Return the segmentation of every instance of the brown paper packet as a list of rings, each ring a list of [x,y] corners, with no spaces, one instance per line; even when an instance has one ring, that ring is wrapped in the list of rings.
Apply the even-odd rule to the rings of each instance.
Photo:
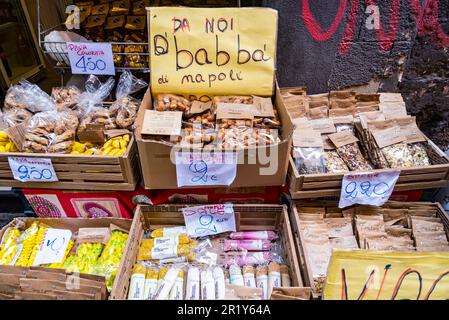
[[[312,296],[312,292],[311,288],[295,287],[291,287],[287,288],[273,288],[273,291],[271,295],[270,300],[311,300]]]

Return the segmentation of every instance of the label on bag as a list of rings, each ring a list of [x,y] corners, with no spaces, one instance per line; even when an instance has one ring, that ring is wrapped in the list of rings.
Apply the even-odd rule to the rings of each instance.
[[[58,178],[54,169],[51,159],[41,158],[10,157],[8,157],[9,165],[14,177],[14,179],[23,182],[57,182]]]
[[[44,237],[40,245],[39,251],[37,253],[32,266],[38,266],[43,264],[60,263],[62,262],[69,243],[73,233],[69,230],[59,229],[50,229],[52,228],[46,230]]]
[[[339,208],[344,208],[356,204],[379,206],[383,205],[389,199],[401,172],[397,170],[390,170],[392,171],[377,172],[351,173],[345,174],[343,178],[339,204]]]
[[[171,258],[178,257],[177,248],[177,246],[156,246],[158,247],[153,247],[151,251],[151,258],[155,260],[166,259]]]
[[[72,74],[84,74],[88,75],[92,74],[97,75],[115,75],[115,68],[113,58],[112,47],[111,43],[101,43],[97,42],[93,43],[67,42],[67,50],[69,59],[71,66]]]
[[[235,232],[236,230],[235,216],[232,204],[222,204],[220,205],[210,205],[187,207],[182,209],[187,230],[187,234],[192,237],[201,237],[210,235],[214,235],[226,232]]]
[[[219,153],[197,152],[176,152],[176,163],[177,183],[178,187],[191,186],[230,186],[235,179],[237,172],[237,153],[227,152]]]

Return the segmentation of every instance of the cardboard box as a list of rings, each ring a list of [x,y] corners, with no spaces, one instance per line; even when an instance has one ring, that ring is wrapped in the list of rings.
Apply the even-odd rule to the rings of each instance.
[[[139,206],[136,210],[127,245],[125,251],[125,255],[124,259],[127,263],[121,264],[111,294],[111,299],[127,299],[130,279],[134,265],[137,261],[137,256],[145,230],[171,226],[184,225],[184,218],[181,209],[188,206],[182,205],[162,205],[160,206]],[[236,214],[236,227],[238,231],[253,230],[278,230],[281,237],[282,246],[285,254],[284,258],[290,270],[292,285],[296,287],[302,287],[303,283],[301,277],[294,239],[286,206],[278,205],[234,205],[233,207]]]
[[[293,131],[293,125],[282,101],[279,90],[276,85],[276,91],[274,97],[274,104],[277,109],[282,125],[281,142],[272,146],[265,146],[256,148],[256,153],[250,152],[246,150],[237,151],[240,157],[244,157],[244,163],[237,165],[237,175],[230,187],[282,186],[285,182],[291,145],[291,139]],[[139,151],[144,187],[148,189],[173,189],[178,188],[176,172],[176,165],[171,162],[170,157],[173,147],[165,143],[153,140],[143,138],[141,132],[146,109],[153,109],[151,90],[149,88],[143,100],[137,116],[135,134]],[[275,155],[275,161],[277,161],[277,168],[272,175],[261,175],[259,170],[270,167],[270,163],[266,164],[261,163],[259,154],[270,159],[270,155]]]
[[[313,297],[318,300],[322,295],[322,288],[319,288],[319,284],[325,282],[325,278],[321,278],[313,277],[311,262],[306,246],[303,245],[305,235],[301,229],[302,222],[298,217],[298,212],[317,213],[326,215],[331,214],[345,213],[352,214],[356,213],[358,209],[372,210],[381,210],[382,208],[395,209],[405,212],[404,216],[415,213],[418,211],[427,211],[429,215],[434,215],[440,219],[444,226],[447,236],[449,236],[449,219],[440,203],[420,202],[402,202],[390,201],[380,207],[365,206],[357,205],[349,208],[341,209],[338,208],[338,201],[328,201],[324,200],[320,201],[298,200],[293,200],[289,212],[291,222],[298,256],[300,260],[300,266],[304,281],[304,285],[312,288]],[[356,229],[353,233],[356,234]]]
[[[108,298],[106,286],[105,278],[101,276],[87,274],[69,273],[62,269],[55,269],[39,267],[0,266],[0,299],[23,299],[27,300],[31,299],[74,300],[104,300]],[[75,233],[81,228],[109,227],[111,223],[125,230],[131,230],[132,221],[127,219],[113,218],[91,219],[78,219],[64,218],[56,219],[34,218],[17,218],[0,230],[0,238],[2,238],[4,233],[8,227],[20,220],[24,222],[26,228],[36,221],[41,222],[53,228],[68,229]],[[119,271],[126,262],[126,250],[120,262]]]

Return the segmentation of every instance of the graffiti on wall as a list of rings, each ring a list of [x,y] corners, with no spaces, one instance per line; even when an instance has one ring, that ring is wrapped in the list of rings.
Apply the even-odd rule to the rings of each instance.
[[[398,33],[401,1],[407,1],[416,22],[416,29],[418,36],[428,36],[433,40],[434,44],[437,48],[444,47],[449,47],[449,36],[442,27],[439,19],[440,5],[439,0],[427,0],[425,6],[421,5],[420,0],[391,0],[389,10],[390,15],[387,27],[381,22],[382,18],[379,13],[378,4],[378,0],[366,0],[367,4],[365,12],[368,15],[365,22],[368,29],[374,29],[379,43],[380,49],[384,51],[391,50]],[[325,31],[315,18],[310,6],[309,0],[302,0],[302,18],[307,29],[314,40],[318,42],[326,42],[334,36],[341,23],[344,23],[344,28],[343,35],[340,41],[338,52],[343,55],[349,52],[353,43],[357,28],[358,16],[360,13],[360,0],[339,0],[337,12],[329,28]],[[345,15],[348,10],[347,19],[343,22]]]

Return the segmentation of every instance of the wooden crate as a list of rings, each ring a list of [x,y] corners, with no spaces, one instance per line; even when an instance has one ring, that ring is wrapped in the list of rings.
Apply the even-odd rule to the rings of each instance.
[[[300,260],[300,267],[303,277],[304,285],[312,288],[312,294],[314,299],[319,299],[322,295],[317,292],[314,281],[309,257],[306,246],[302,245],[303,234],[300,228],[301,223],[298,217],[298,207],[305,208],[322,208],[324,212],[337,212],[343,209],[338,209],[338,201],[329,201],[325,200],[321,201],[293,200],[290,206],[289,214],[296,246],[297,254]],[[383,205],[382,208],[391,208],[408,209],[430,207],[434,210],[445,226],[446,232],[449,239],[449,218],[440,203],[424,202],[402,202],[390,201]],[[342,210],[344,210],[351,209],[349,207]]]
[[[184,219],[181,211],[179,211],[187,205],[164,205],[160,206],[138,206],[136,210],[127,245],[124,258],[127,263],[120,266],[111,294],[111,299],[127,299],[130,279],[134,265],[137,261],[137,256],[145,230],[179,225],[184,225]],[[281,236],[281,240],[285,255],[284,257],[291,270],[292,286],[302,287],[302,282],[291,225],[288,216],[288,211],[286,206],[276,205],[234,205],[234,211],[236,214],[236,229],[240,231],[251,230],[277,230]]]
[[[447,186],[449,182],[449,157],[443,152],[433,143],[429,139],[428,144],[429,144],[428,153],[433,165],[424,167],[402,168],[400,176],[393,191],[421,190],[421,189],[438,188]],[[288,175],[290,192],[292,199],[299,199],[340,196],[342,181],[344,174],[342,173],[309,174],[305,175],[299,173],[294,164],[294,160],[290,156],[289,170]],[[376,169],[369,172],[382,172],[382,169]]]
[[[0,266],[0,300],[5,299],[23,299],[27,300],[34,299],[83,300],[105,300],[108,296],[105,279],[104,277],[90,274],[69,273],[62,269],[55,269],[40,267]],[[81,228],[90,228],[109,227],[111,223],[125,230],[130,230],[133,222],[129,219],[115,218],[87,219],[83,218],[17,218],[0,230],[0,240],[8,227],[16,224],[19,220],[24,222],[26,228],[36,221],[41,222],[53,228],[68,229],[75,233]],[[121,261],[121,265],[126,264],[127,260],[122,257]]]
[[[139,179],[140,172],[137,147],[134,137],[132,137],[128,146],[126,153],[122,156],[101,156],[81,155],[59,154],[14,153],[6,153],[0,154],[0,187],[36,188],[55,189],[84,190],[100,190],[111,191],[115,190],[130,191],[134,191]],[[55,171],[59,180],[58,182],[21,182],[14,179],[8,161],[10,156],[15,157],[42,158],[51,159]]]

